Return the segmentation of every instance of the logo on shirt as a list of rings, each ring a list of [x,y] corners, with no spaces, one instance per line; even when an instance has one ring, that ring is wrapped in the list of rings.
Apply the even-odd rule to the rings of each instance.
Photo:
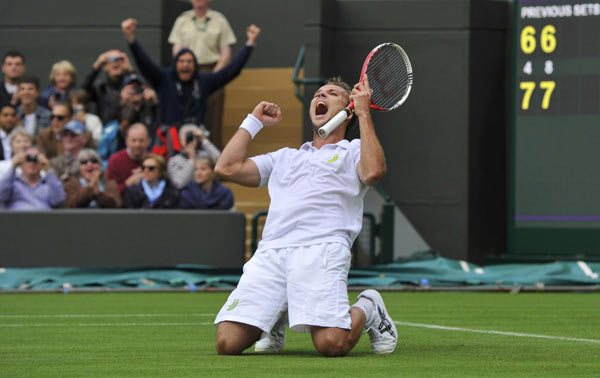
[[[237,307],[238,303],[239,303],[239,299],[235,299],[232,304],[228,306],[227,311],[231,311],[232,310],[236,307]]]
[[[328,160],[327,159],[327,163],[332,163],[336,162],[339,158],[339,155],[336,153],[333,157]]]

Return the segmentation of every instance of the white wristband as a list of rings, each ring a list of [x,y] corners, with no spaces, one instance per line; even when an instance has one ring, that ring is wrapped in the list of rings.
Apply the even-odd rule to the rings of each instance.
[[[249,113],[240,126],[240,128],[242,128],[246,130],[250,133],[252,140],[256,135],[264,126],[260,120],[251,114],[250,115]]]

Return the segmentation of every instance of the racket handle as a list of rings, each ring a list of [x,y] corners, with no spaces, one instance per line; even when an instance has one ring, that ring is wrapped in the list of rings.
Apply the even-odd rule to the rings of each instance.
[[[350,108],[346,108],[337,114],[330,120],[324,125],[318,129],[318,133],[320,137],[325,138],[329,136],[331,132],[332,132],[344,122],[348,116],[352,114],[352,110]]]

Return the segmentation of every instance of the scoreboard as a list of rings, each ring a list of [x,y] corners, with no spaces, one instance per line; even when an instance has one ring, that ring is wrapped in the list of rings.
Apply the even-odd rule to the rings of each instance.
[[[559,0],[515,0],[513,81],[512,92],[512,120],[510,142],[509,254],[570,256],[571,255],[600,256],[600,2],[590,2]]]

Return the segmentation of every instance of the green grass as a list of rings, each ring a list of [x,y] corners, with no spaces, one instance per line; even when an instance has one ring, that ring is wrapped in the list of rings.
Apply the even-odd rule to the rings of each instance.
[[[347,358],[321,358],[315,351],[308,335],[287,331],[287,346],[278,355],[254,355],[250,350],[241,357],[217,356],[214,349],[215,328],[211,324],[227,293],[115,293],[71,294],[46,294],[0,295],[0,377],[270,377],[274,376],[337,377],[583,377],[600,376],[600,296],[596,294],[422,293],[383,293],[386,305],[394,320],[398,321],[482,330],[490,330],[598,340],[598,343],[465,332],[398,325],[400,337],[396,352],[386,356],[372,355],[366,334]]]

